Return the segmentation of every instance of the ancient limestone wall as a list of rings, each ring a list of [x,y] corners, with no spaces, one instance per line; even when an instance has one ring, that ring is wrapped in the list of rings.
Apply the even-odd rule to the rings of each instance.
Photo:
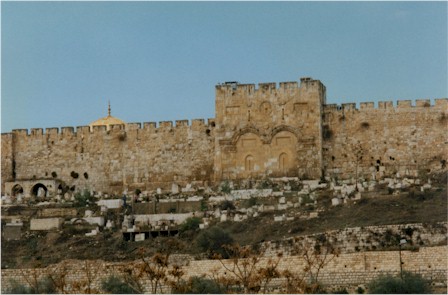
[[[352,227],[344,229],[328,231],[307,236],[298,236],[282,240],[265,242],[266,251],[265,255],[270,256],[274,255],[280,251],[288,255],[298,255],[305,245],[312,247],[319,245],[323,246],[328,243],[339,250],[343,253],[349,253],[371,251],[398,248],[399,241],[405,238],[407,242],[402,249],[416,249],[420,247],[447,245],[448,222],[440,222],[430,224],[424,223],[389,225],[357,227]]]
[[[216,110],[215,179],[238,179],[250,177],[256,178],[266,176],[297,176],[315,178],[319,178],[321,174],[322,159],[321,115],[325,99],[325,87],[320,81],[302,77],[300,86],[295,82],[282,82],[277,89],[275,83],[261,83],[257,90],[254,84],[248,84],[228,83],[216,86]]]
[[[13,151],[15,158],[15,174],[17,180],[55,178],[62,180],[71,187],[87,188],[99,191],[120,194],[125,189],[133,190],[137,188],[144,190],[167,186],[174,182],[184,185],[189,182],[196,181],[200,182],[209,181],[212,175],[214,148],[213,127],[201,120],[193,120],[191,126],[186,121],[176,121],[175,127],[172,122],[161,122],[158,127],[153,123],[144,123],[142,129],[139,123],[127,124],[126,129],[121,125],[113,125],[110,131],[106,131],[106,126],[94,126],[92,133],[88,126],[76,127],[76,133],[73,127],[54,128],[40,129],[31,129],[30,135],[26,130],[14,130],[15,143]],[[3,147],[6,156],[12,147],[8,140],[12,134],[2,135],[2,189],[4,189],[4,172],[7,180],[12,162],[9,157],[3,157]]]
[[[14,179],[13,170],[14,161],[13,154],[13,133],[2,133],[1,136],[1,187],[2,193],[4,190],[4,183],[7,181],[11,181]]]
[[[429,100],[417,100],[414,107],[411,101],[398,101],[395,107],[391,101],[380,102],[375,109],[374,103],[361,103],[359,109],[355,108],[355,104],[343,104],[342,106],[326,105],[324,109],[324,140],[323,149],[325,170],[328,176],[343,178],[353,178],[357,175],[366,179],[379,179],[385,176],[396,176],[397,171],[401,176],[421,177],[428,172],[439,171],[446,168],[448,149],[447,141],[448,99],[436,99],[435,104],[431,105]]]
[[[172,183],[183,185],[197,181],[199,186],[228,179],[243,179],[269,176],[274,177],[297,176],[303,179],[319,179],[322,175],[330,177],[376,179],[397,174],[424,177],[426,173],[447,168],[448,140],[447,136],[448,110],[448,99],[438,99],[433,106],[428,100],[417,100],[414,107],[410,101],[399,101],[396,107],[392,102],[379,102],[377,109],[372,102],[361,103],[358,110],[355,104],[326,105],[326,88],[320,81],[302,77],[300,82],[268,83],[260,83],[257,89],[254,84],[241,84],[230,82],[216,86],[216,119],[209,119],[207,124],[202,120],[192,120],[190,127],[188,120],[172,122],[148,123],[131,123],[124,125],[112,125],[109,131],[105,126],[88,126],[39,129],[18,130],[2,135],[1,172],[1,188],[3,193],[5,189],[5,182],[36,179],[60,179],[72,188],[87,189],[119,194],[126,189],[150,190],[160,187],[169,189]]]
[[[379,275],[387,273],[398,274],[400,270],[400,253],[396,251],[378,251],[347,254],[342,254],[332,260],[321,270],[319,279],[324,285],[354,286],[367,283]],[[66,261],[62,263],[45,268],[29,269],[2,269],[1,284],[2,294],[10,288],[12,280],[27,286],[34,277],[40,279],[49,274],[56,274],[65,267],[67,273],[66,280],[69,285],[75,282],[87,282],[89,276],[91,281],[90,288],[100,290],[101,281],[112,275],[120,275],[120,267],[124,265],[132,266],[133,262],[120,263],[109,263],[101,261]],[[416,272],[433,281],[446,283],[447,275],[447,246],[421,248],[418,252],[406,251],[401,251],[401,257],[403,264],[403,270]],[[204,276],[209,277],[214,273],[222,273],[226,272],[218,260],[189,260],[184,257],[182,263],[186,278],[193,276]],[[287,256],[280,259],[279,270],[290,270],[291,272],[302,273],[306,264],[302,256]],[[144,281],[146,292],[150,294],[150,286],[149,281]],[[284,282],[276,281],[280,286]],[[165,289],[167,293],[170,289]]]

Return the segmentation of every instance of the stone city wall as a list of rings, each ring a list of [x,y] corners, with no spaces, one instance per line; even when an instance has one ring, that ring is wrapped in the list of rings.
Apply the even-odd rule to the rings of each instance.
[[[265,255],[270,256],[274,255],[279,252],[289,255],[297,255],[304,248],[303,245],[307,245],[313,247],[317,244],[324,245],[328,243],[343,253],[348,253],[398,248],[398,244],[401,239],[406,239],[407,243],[403,247],[403,249],[416,249],[420,247],[447,245],[448,222],[439,222],[437,223],[424,223],[389,225],[354,227],[338,230],[329,231],[306,236],[298,236],[282,240],[265,242],[266,250]]]
[[[40,129],[32,129],[29,135],[27,130],[15,130],[10,134],[2,134],[2,191],[4,191],[4,182],[14,180],[13,170],[17,180],[26,179],[47,179],[56,178],[75,188],[93,188],[98,191],[121,194],[125,188],[132,190],[137,189],[148,190],[169,185],[173,182],[184,184],[191,182],[208,182],[212,176],[214,144],[212,121],[205,125],[204,120],[193,120],[190,127],[186,121],[176,121],[176,126],[171,122],[161,122],[158,127],[153,123],[144,123],[142,129],[139,123],[127,124],[126,129],[121,125],[113,125],[110,131],[106,131],[106,126],[94,126],[92,132],[88,126],[76,127],[76,133],[73,127],[54,128]],[[12,166],[12,159],[8,156],[10,150],[14,150],[14,170]]]
[[[384,273],[399,274],[400,268],[400,251],[378,251],[347,254],[341,254],[331,260],[320,272],[319,281],[325,285],[334,286],[354,286],[366,283]],[[69,286],[75,282],[86,284],[89,279],[91,290],[101,290],[101,281],[112,275],[121,275],[121,266],[130,266],[136,262],[112,263],[100,261],[66,261],[46,268],[28,269],[2,269],[1,284],[2,293],[6,292],[11,286],[12,280],[24,285],[29,285],[33,278],[41,279],[50,274],[56,277],[62,273],[66,273],[65,279]],[[403,262],[403,270],[419,273],[435,282],[446,284],[447,276],[447,246],[421,248],[418,252],[406,251],[401,251],[401,258]],[[185,272],[184,279],[193,276],[204,276],[209,277],[213,274],[223,274],[225,270],[218,260],[190,260],[183,258],[182,270]],[[279,270],[287,270],[301,274],[306,264],[302,256],[284,256],[278,266]],[[145,292],[150,293],[150,282],[144,279]],[[266,263],[268,258],[264,258],[260,264]],[[279,280],[275,283],[281,285],[283,281]],[[165,292],[169,292],[169,288],[165,288]],[[66,290],[70,293],[70,286]],[[226,264],[232,261],[225,261]],[[78,289],[76,293],[81,293]]]
[[[13,193],[5,190],[5,182],[18,183],[25,180],[60,179],[73,189],[85,189],[120,194],[125,190],[154,190],[159,187],[168,190],[175,184],[184,187],[191,183],[197,187],[204,187],[227,179],[236,180],[254,178],[291,176],[303,179],[319,179],[323,176],[347,179],[360,176],[366,179],[375,179],[396,174],[423,177],[427,173],[446,169],[448,158],[446,128],[448,121],[448,99],[436,99],[433,106],[429,100],[417,100],[414,107],[410,101],[398,101],[397,106],[392,102],[379,102],[377,109],[371,102],[361,103],[358,110],[355,104],[331,105],[326,104],[326,88],[320,81],[303,77],[299,82],[266,83],[260,83],[257,90],[254,84],[225,83],[216,86],[216,119],[187,121],[148,123],[129,123],[125,125],[112,125],[109,131],[105,126],[92,126],[70,127],[23,130],[15,130],[11,133],[2,134],[1,174],[2,193]]]
[[[322,155],[321,114],[325,100],[325,87],[320,81],[309,78],[301,78],[300,85],[296,82],[281,82],[278,88],[276,83],[260,83],[257,90],[254,84],[247,84],[227,83],[216,86],[216,113],[215,178],[219,180],[225,179],[257,178],[267,176],[295,176],[319,179],[322,172]]]
[[[428,173],[446,169],[448,151],[446,129],[448,122],[448,99],[436,99],[435,104],[431,105],[430,100],[416,100],[415,107],[410,100],[398,101],[396,106],[392,101],[379,102],[376,109],[373,102],[361,103],[359,109],[355,109],[355,104],[329,105],[324,106],[323,134],[324,142],[323,146],[324,160],[324,168],[328,176],[343,178],[355,178],[356,174],[366,179],[379,179],[385,176],[395,176],[397,172],[402,176],[422,177]]]

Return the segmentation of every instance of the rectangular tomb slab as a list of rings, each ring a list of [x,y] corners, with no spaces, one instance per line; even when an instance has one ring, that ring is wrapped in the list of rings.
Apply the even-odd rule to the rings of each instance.
[[[44,218],[40,219],[31,219],[30,224],[30,230],[46,231],[49,230],[57,230],[61,229],[64,219],[62,218]]]

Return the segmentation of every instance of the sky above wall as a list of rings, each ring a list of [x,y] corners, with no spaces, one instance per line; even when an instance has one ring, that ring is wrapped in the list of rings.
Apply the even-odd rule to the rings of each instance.
[[[227,81],[246,83],[297,81],[302,77],[309,76],[322,81],[327,88],[327,103],[347,103],[354,102],[448,97],[447,74],[447,2],[181,2],[1,2],[1,132],[9,132],[13,129],[82,126],[107,115],[107,104],[110,99],[113,115],[127,122],[165,121],[202,118],[206,119],[215,117],[215,85]]]

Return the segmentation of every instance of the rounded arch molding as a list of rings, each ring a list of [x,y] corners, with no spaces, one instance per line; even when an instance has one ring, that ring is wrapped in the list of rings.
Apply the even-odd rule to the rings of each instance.
[[[298,142],[301,137],[301,135],[298,129],[295,128],[287,125],[281,125],[272,129],[270,136],[267,138],[269,139],[267,143],[271,143],[273,138],[279,133],[283,131],[286,131],[291,133],[294,134]]]
[[[259,131],[260,130],[252,126],[247,126],[235,132],[230,141],[232,145],[236,144],[240,138],[242,136],[248,133],[252,133],[258,136],[264,144],[269,144],[271,143],[273,138],[279,133],[283,131],[286,131],[291,133],[295,135],[297,141],[301,138],[301,134],[299,130],[293,127],[286,125],[279,125],[271,130],[271,131],[267,133],[263,133]]]

